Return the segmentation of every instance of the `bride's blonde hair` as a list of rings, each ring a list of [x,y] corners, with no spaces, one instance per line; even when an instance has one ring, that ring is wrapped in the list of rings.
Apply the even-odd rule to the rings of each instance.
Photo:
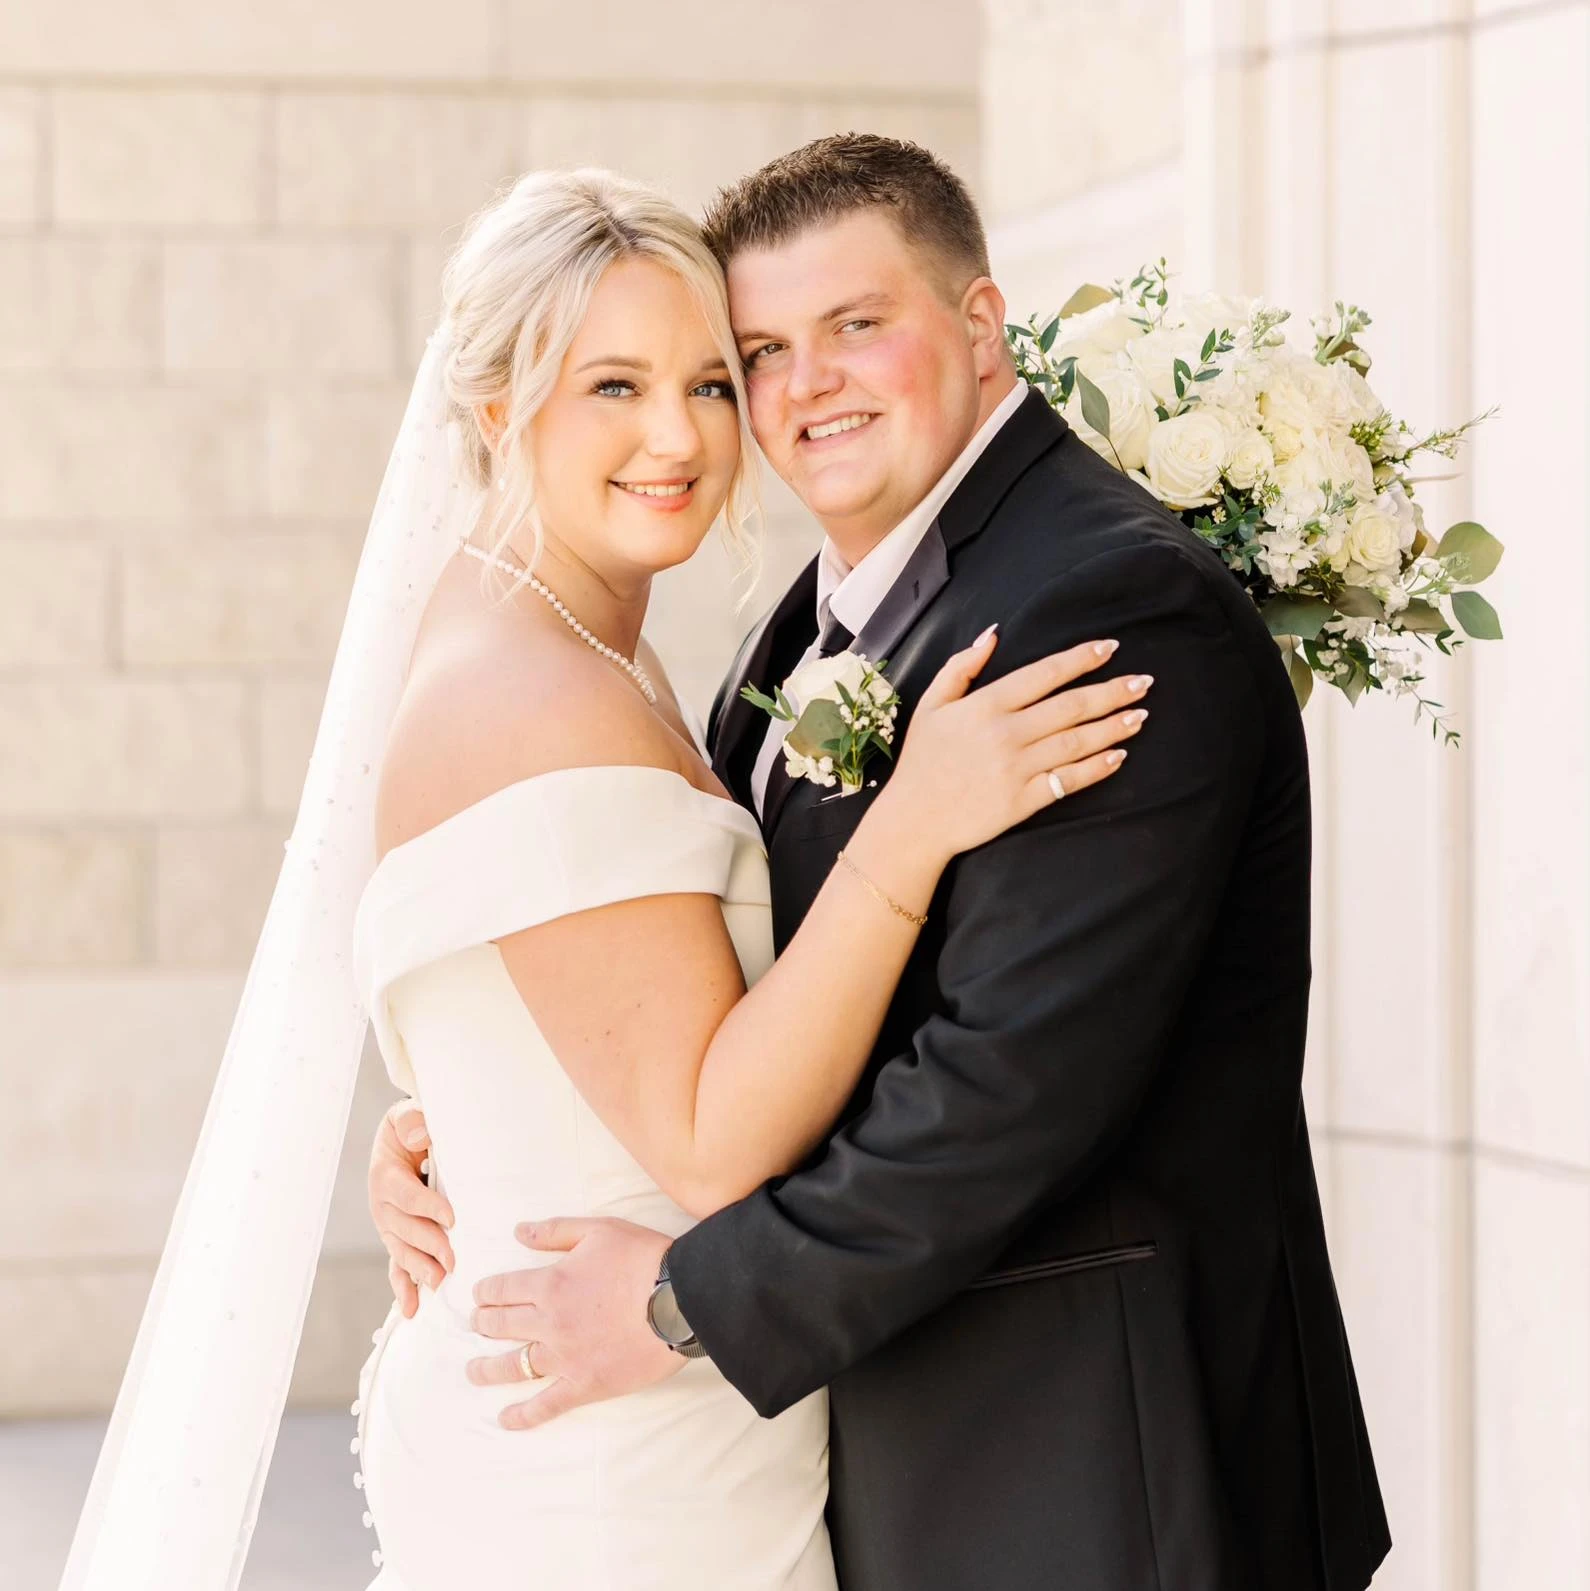
[[[750,522],[756,507],[756,456],[748,422],[741,365],[730,326],[723,274],[694,220],[657,190],[602,169],[528,173],[471,221],[443,273],[442,293],[450,346],[444,377],[451,417],[460,428],[467,468],[482,496],[473,526],[499,556],[517,525],[530,526],[537,558],[543,542],[528,438],[529,426],[555,386],[562,362],[587,312],[594,289],[609,265],[624,259],[650,260],[676,273],[696,299],[729,370],[737,397],[740,455],[724,508],[724,535],[748,576],[756,558]],[[500,435],[489,440],[480,423],[481,409],[500,404],[505,418]]]

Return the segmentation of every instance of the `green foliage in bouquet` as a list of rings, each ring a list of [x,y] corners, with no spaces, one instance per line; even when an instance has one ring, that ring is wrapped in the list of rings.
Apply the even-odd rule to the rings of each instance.
[[[1018,372],[1070,420],[1081,438],[1157,498],[1215,550],[1256,603],[1285,656],[1298,702],[1306,704],[1317,677],[1355,701],[1371,690],[1409,696],[1436,735],[1455,745],[1458,734],[1423,692],[1422,647],[1448,655],[1465,641],[1500,639],[1501,620],[1476,587],[1496,571],[1504,548],[1482,525],[1464,520],[1435,541],[1426,530],[1410,462],[1421,453],[1453,458],[1465,434],[1488,414],[1453,429],[1417,434],[1386,410],[1367,383],[1371,360],[1360,339],[1372,319],[1344,301],[1314,322],[1311,352],[1290,344],[1283,329],[1291,312],[1252,301],[1176,295],[1164,259],[1110,288],[1085,284],[1055,314],[1005,328]]]

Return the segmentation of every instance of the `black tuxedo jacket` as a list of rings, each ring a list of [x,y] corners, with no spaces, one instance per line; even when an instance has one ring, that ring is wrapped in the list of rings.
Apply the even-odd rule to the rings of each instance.
[[[1310,809],[1304,733],[1282,663],[1250,601],[1215,556],[1141,490],[1094,455],[1034,393],[995,436],[856,645],[889,665],[907,712],[942,663],[996,619],[1002,635],[985,680],[1092,637],[1122,641],[1106,672],[1153,673],[1149,720],[1117,777],[1063,801],[950,866],[848,1115],[808,1165],[703,1222],[674,1245],[670,1262],[682,1308],[722,1372],[766,1416],[824,1385],[831,1386],[831,1523],[844,1591],[1361,1591],[1390,1542],[1325,1243],[1300,1092],[1309,980]],[[787,943],[875,792],[834,800],[810,783],[775,778],[765,817],[778,945]],[[814,634],[812,567],[744,646],[713,715],[715,766],[742,802],[767,719],[736,698],[747,678],[764,688],[784,678]]]

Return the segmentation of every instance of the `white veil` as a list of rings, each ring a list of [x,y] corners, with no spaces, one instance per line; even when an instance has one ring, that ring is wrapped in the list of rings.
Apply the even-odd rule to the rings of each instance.
[[[470,498],[450,439],[443,378],[449,340],[444,328],[429,341],[385,475],[356,577],[295,825],[185,1183],[66,1565],[61,1591],[231,1591],[239,1581],[283,1410],[321,1244],[366,1028],[351,969],[351,938],[356,905],[374,864],[374,805],[377,777],[422,611],[463,529],[458,517]]]

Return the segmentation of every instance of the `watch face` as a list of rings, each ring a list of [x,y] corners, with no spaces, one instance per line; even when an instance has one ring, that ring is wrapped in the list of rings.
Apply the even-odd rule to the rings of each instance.
[[[669,1345],[678,1345],[688,1341],[693,1335],[675,1299],[672,1282],[662,1282],[653,1293],[650,1309],[650,1317],[655,1330]]]

